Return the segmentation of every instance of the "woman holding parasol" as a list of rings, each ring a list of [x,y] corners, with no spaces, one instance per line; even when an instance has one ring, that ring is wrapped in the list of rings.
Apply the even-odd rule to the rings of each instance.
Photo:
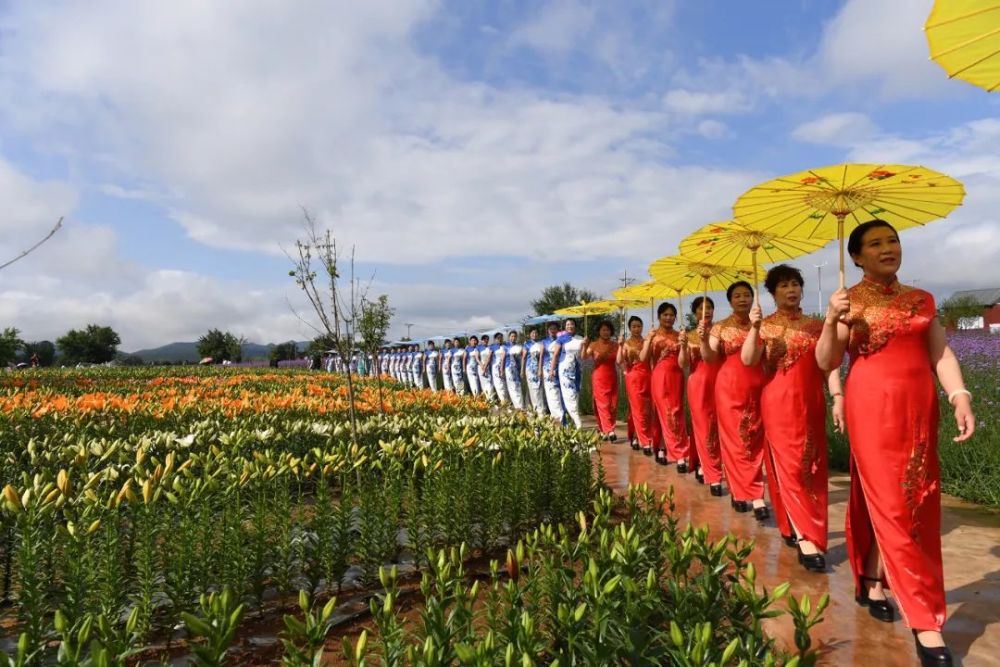
[[[618,344],[613,340],[614,330],[612,322],[605,319],[598,324],[598,339],[592,342],[585,338],[580,359],[592,358],[594,363],[591,379],[594,413],[597,423],[598,431],[604,441],[617,442],[616,423],[619,391],[617,366]]]
[[[753,304],[753,289],[747,281],[736,281],[729,286],[726,296],[734,313],[710,328],[703,323],[699,324],[702,358],[709,363],[722,359],[715,386],[715,403],[723,463],[732,497],[731,505],[738,512],[748,512],[752,508],[757,519],[763,521],[770,515],[764,500],[763,461],[763,433],[760,408],[760,397],[763,384],[763,374],[760,366],[748,367],[743,364],[740,355],[743,344],[751,328],[749,312]]]
[[[678,473],[688,473],[688,461],[690,446],[683,407],[684,381],[683,366],[687,365],[687,345],[682,342],[680,335],[674,328],[678,309],[673,304],[666,302],[657,307],[659,326],[647,335],[639,359],[649,364],[652,370],[651,381],[652,400],[661,435],[660,446],[656,452],[656,461],[663,465],[676,460]]]
[[[691,415],[693,443],[697,452],[699,464],[696,475],[701,483],[708,483],[713,496],[722,496],[722,464],[714,395],[719,362],[706,362],[701,356],[701,340],[695,329],[687,334],[688,359],[690,368],[687,386],[687,397]],[[691,311],[706,328],[710,328],[714,315],[714,303],[708,296],[699,296],[692,301]]]
[[[810,571],[825,572],[828,529],[828,485],[825,382],[832,397],[832,411],[835,428],[843,432],[844,424],[843,401],[839,369],[823,372],[816,363],[815,348],[822,329],[822,320],[802,314],[801,305],[804,282],[800,270],[782,263],[768,271],[764,284],[777,306],[776,312],[763,319],[760,305],[752,306],[750,313],[752,331],[743,344],[741,355],[743,363],[748,366],[764,365],[765,381],[761,396],[761,408],[765,439],[765,460],[776,522],[787,544],[798,546],[800,564]]]
[[[629,338],[625,338],[624,333],[619,340],[617,362],[624,370],[626,389],[629,405],[629,412],[637,441],[633,448],[641,448],[646,456],[652,456],[654,444],[659,441],[658,423],[652,403],[650,383],[651,374],[649,364],[639,358],[644,345],[643,331],[643,323],[641,318],[634,316],[628,319]]]
[[[946,613],[941,547],[940,474],[938,455],[938,398],[934,380],[935,374],[953,408],[958,431],[956,443],[970,439],[975,429],[970,393],[965,387],[958,361],[948,345],[931,293],[899,283],[897,276],[903,253],[897,231],[887,222],[877,218],[854,228],[846,245],[852,261],[864,271],[862,281],[847,290],[842,288],[832,295],[816,351],[817,363],[826,370],[838,369],[846,350],[851,362],[845,390],[845,409],[851,448],[851,490],[846,531],[849,557],[856,579],[856,601],[881,620],[891,621],[894,615],[883,589],[890,588],[905,620],[914,633],[918,656],[925,665],[951,665],[953,660],[940,635]]]

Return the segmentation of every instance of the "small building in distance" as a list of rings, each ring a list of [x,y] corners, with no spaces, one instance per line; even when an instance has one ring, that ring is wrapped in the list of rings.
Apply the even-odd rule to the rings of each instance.
[[[953,294],[951,299],[964,299],[973,301],[982,307],[981,315],[974,317],[963,317],[959,319],[957,328],[962,330],[983,329],[995,332],[1000,332],[1000,287],[996,288],[958,291]]]

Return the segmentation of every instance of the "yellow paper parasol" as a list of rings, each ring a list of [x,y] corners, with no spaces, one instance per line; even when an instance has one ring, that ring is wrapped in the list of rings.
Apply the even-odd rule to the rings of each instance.
[[[814,252],[822,248],[828,240],[784,236],[768,231],[759,231],[748,228],[735,221],[725,221],[706,225],[682,240],[679,246],[681,256],[725,266],[744,266],[749,264],[752,268],[755,291],[755,301],[759,304],[758,273],[758,263],[775,263]]]
[[[958,78],[991,92],[1000,89],[1000,0],[936,0],[924,27],[931,58],[943,68],[950,78]]]
[[[641,300],[644,306],[648,301],[650,307],[651,319],[654,319],[654,300],[666,300],[677,296],[679,300],[682,294],[697,293],[692,290],[685,291],[676,289],[669,285],[655,281],[650,281],[614,290],[611,294],[619,299],[632,300]],[[652,320],[649,326],[653,326]]]
[[[752,268],[744,266],[726,266],[710,262],[701,261],[681,255],[662,257],[649,266],[649,272],[655,281],[671,286],[679,292],[687,294],[701,292],[707,299],[707,292],[727,289],[730,284],[739,280],[750,280],[754,274]]]
[[[961,183],[941,173],[919,166],[862,164],[842,164],[802,172],[777,178],[754,187],[739,198],[733,208],[737,222],[750,229],[786,236],[817,238],[821,240],[839,239],[840,245],[840,287],[844,288],[844,246],[845,224],[850,223],[852,227],[878,217],[900,229],[924,224],[945,216],[962,203],[965,193]]]
[[[584,317],[584,333],[587,333],[587,326],[589,315],[606,314],[614,311],[619,307],[609,300],[601,300],[590,302],[582,302],[577,306],[572,306],[553,311],[553,314],[570,317]]]

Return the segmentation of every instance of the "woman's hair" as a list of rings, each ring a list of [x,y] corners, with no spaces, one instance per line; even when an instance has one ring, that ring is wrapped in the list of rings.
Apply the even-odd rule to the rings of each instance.
[[[526,335],[530,335],[533,332],[537,332],[537,327],[532,326],[532,327],[527,328]]]
[[[786,264],[780,264],[768,270],[764,283],[766,290],[773,296],[780,282],[796,280],[800,287],[804,287],[804,280],[799,269]]]
[[[478,336],[474,335],[471,335],[469,339],[470,345],[472,341],[474,341],[478,342]]]
[[[847,244],[847,253],[853,256],[860,254],[864,239],[865,234],[872,229],[881,228],[885,228],[890,230],[898,236],[897,230],[889,223],[880,219],[873,219],[859,225],[852,230],[849,236]],[[861,265],[854,261],[856,267]]]
[[[699,296],[692,301],[691,309],[692,313],[696,315],[700,315],[702,303],[707,301],[708,305],[714,309],[715,305],[713,300],[709,297]]]
[[[632,327],[631,326],[634,322],[638,322],[641,326],[643,325],[643,321],[640,317],[636,316],[631,316],[628,321],[628,325],[630,329]]]
[[[516,330],[512,330],[508,332],[508,337],[511,335],[519,336],[519,334]]]
[[[676,316],[677,312],[676,307],[672,303],[668,302],[662,302],[659,306],[657,310],[657,317],[661,316],[665,312],[669,310]]]
[[[609,329],[611,337],[615,335],[615,329],[613,323],[609,320],[605,319],[601,320],[598,326],[598,333],[602,329],[606,327]]]
[[[563,329],[565,329],[566,325],[572,322],[574,324],[574,328],[576,325],[576,321],[572,318],[568,318],[563,321]]]
[[[494,335],[493,339],[496,340],[500,340],[502,341],[504,336],[502,332],[498,332]]]
[[[726,293],[727,301],[732,301],[732,296],[736,289],[740,287],[744,287],[750,291],[752,297],[754,293],[754,289],[747,281],[741,280],[733,283],[729,286]]]
[[[556,321],[551,321],[546,325],[546,330],[553,329],[559,330],[559,323]]]

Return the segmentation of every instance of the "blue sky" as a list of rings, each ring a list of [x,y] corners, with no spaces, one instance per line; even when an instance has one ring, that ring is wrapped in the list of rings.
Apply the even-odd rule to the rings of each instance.
[[[957,288],[999,286],[1000,98],[946,77],[928,58],[922,27],[931,3],[925,0],[627,2],[374,0],[365,3],[249,1],[233,4],[100,1],[0,3],[0,252],[11,257],[64,215],[67,225],[47,246],[0,275],[0,320],[30,339],[51,338],[94,321],[117,328],[126,351],[196,337],[212,326],[263,342],[310,336],[288,305],[301,306],[281,251],[299,235],[300,207],[307,207],[358,253],[358,272],[397,307],[396,336],[409,321],[420,336],[515,321],[545,285],[567,281],[607,294],[624,271],[643,277],[650,260],[670,254],[687,231],[729,216],[732,199],[763,178],[847,160],[928,164],[966,182],[967,203],[946,222],[906,233],[903,276],[943,298]],[[798,263],[810,266],[836,257],[828,250]]]

